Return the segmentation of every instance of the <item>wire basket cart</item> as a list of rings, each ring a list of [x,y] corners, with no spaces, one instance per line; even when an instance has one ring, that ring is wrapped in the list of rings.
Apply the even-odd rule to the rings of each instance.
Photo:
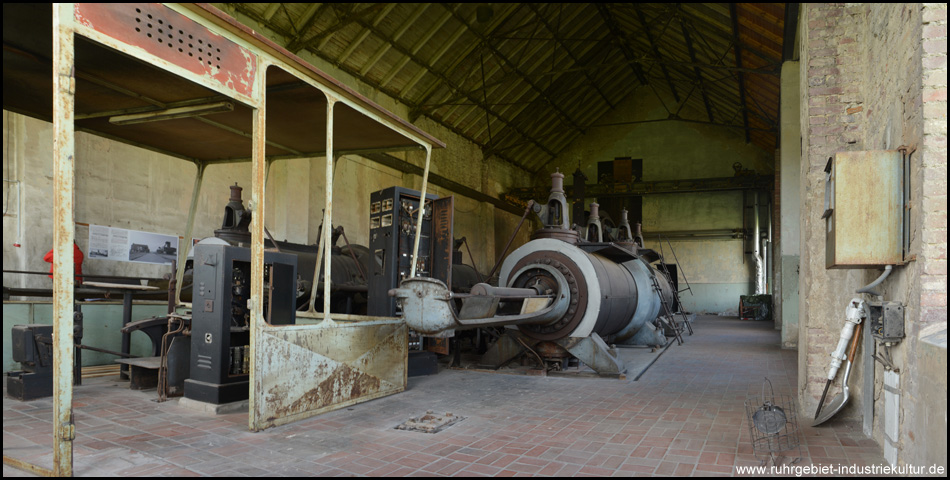
[[[794,398],[788,395],[775,395],[770,381],[766,377],[760,395],[748,397],[745,403],[754,455],[758,458],[763,466],[771,459],[773,465],[777,465],[785,458],[789,458],[797,453],[797,457],[790,458],[789,464],[794,464],[802,458],[801,439],[797,416],[797,406]]]

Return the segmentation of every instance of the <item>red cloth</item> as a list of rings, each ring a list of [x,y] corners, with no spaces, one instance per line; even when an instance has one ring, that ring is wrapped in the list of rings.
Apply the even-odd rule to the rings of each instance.
[[[75,274],[77,275],[76,282],[82,283],[82,270],[81,266],[84,259],[84,254],[79,248],[77,244],[74,243],[74,254]],[[53,278],[53,265],[54,259],[53,248],[44,256],[44,261],[51,264],[49,278]]]

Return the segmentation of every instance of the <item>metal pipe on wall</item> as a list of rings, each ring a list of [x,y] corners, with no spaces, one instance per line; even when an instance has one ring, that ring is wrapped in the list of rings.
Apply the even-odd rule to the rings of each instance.
[[[768,268],[765,272],[766,278],[766,293],[771,293],[772,287],[776,284],[774,283],[775,265],[775,252],[772,244],[773,240],[772,238],[774,226],[772,214],[773,210],[773,202],[772,197],[767,197],[769,200],[769,204],[767,210],[767,237],[766,244],[769,248],[769,256],[765,257]]]
[[[752,195],[753,204],[752,209],[752,257],[755,264],[755,294],[758,295],[764,293],[762,285],[762,280],[763,268],[762,263],[761,234],[759,222],[759,192],[755,191]]]

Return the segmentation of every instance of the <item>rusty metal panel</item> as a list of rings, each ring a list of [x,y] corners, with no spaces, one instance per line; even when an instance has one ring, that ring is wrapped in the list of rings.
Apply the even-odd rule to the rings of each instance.
[[[432,277],[442,281],[447,285],[452,285],[451,275],[452,271],[452,255],[454,243],[453,225],[454,207],[454,197],[450,196],[432,201],[432,231],[431,235],[430,270]]]
[[[425,350],[431,352],[443,355],[448,355],[450,352],[449,338],[426,337],[426,345]]]
[[[902,263],[903,201],[903,165],[901,152],[896,150],[876,151],[838,152],[832,160],[826,186],[826,268],[871,267]]]
[[[210,78],[222,86],[241,95],[252,97],[255,77],[258,69],[257,56],[245,48],[161,4],[77,3],[74,8],[75,19],[78,23],[123,43],[143,49],[148,53],[178,66],[201,77]]]
[[[261,386],[254,401],[259,429],[280,425],[357,403],[404,391],[406,387],[407,371],[408,328],[403,322],[394,320],[351,324],[338,323],[332,326],[267,327],[263,331],[260,346],[256,353]]]
[[[263,292],[264,251],[263,244],[265,217],[265,198],[267,163],[265,159],[266,143],[266,98],[254,113],[252,131],[252,167],[251,198],[248,204],[249,210],[253,212],[250,228],[251,238],[251,290],[248,305],[251,316],[250,341],[250,371],[249,414],[248,418],[249,430],[258,430],[260,417],[255,414],[260,406],[256,404],[259,393],[263,391],[261,387],[262,378],[259,359],[262,351],[262,342],[265,325],[262,306]],[[259,84],[264,84],[264,76],[259,76],[254,79]]]

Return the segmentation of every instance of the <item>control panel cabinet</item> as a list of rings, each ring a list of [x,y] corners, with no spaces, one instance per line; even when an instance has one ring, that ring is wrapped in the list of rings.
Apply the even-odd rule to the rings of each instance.
[[[249,390],[249,344],[251,275],[250,248],[225,245],[199,245],[195,247],[193,288],[190,378],[185,380],[184,393],[186,398],[209,403],[220,404],[247,399]],[[295,324],[297,255],[266,251],[264,257],[263,317],[273,325]]]
[[[436,195],[427,194],[424,208],[420,209],[420,192],[400,187],[392,187],[371,193],[370,204],[370,248],[373,255],[372,269],[368,281],[368,316],[398,316],[395,298],[389,296],[388,291],[399,286],[400,281],[409,278],[419,212],[423,215],[422,230],[419,241],[418,258],[416,262],[416,276],[435,278],[450,285],[452,236],[452,197],[438,199]]]

